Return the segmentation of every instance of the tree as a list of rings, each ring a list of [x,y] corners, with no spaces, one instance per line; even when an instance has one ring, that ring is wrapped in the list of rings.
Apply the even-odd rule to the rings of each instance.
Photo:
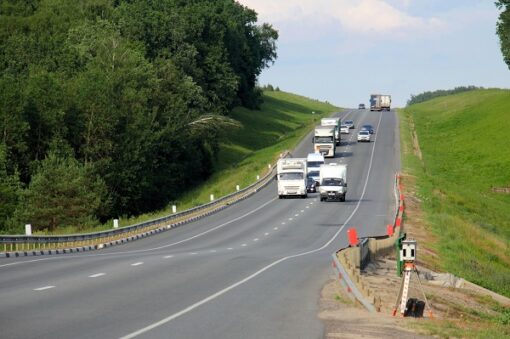
[[[497,0],[496,3],[497,8],[502,11],[499,16],[499,19],[497,23],[497,34],[499,35],[501,51],[505,62],[510,69],[510,0]]]
[[[0,144],[0,233],[6,231],[7,222],[11,218],[15,211],[18,203],[18,196],[20,188],[20,183],[17,174],[9,175],[7,168],[7,148],[4,144]]]
[[[86,225],[98,223],[94,213],[99,209],[106,194],[106,186],[100,178],[93,175],[88,167],[80,164],[65,148],[60,145],[58,149],[51,149],[45,159],[41,161],[40,166],[33,176],[29,186],[21,195],[21,202],[15,214],[17,221],[22,224],[29,223],[33,225],[34,230],[44,230],[54,231],[57,227],[69,226],[82,227]]]

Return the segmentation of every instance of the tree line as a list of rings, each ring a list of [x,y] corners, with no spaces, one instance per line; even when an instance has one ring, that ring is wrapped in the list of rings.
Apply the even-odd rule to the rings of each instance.
[[[34,228],[52,231],[65,226],[79,227],[94,225],[114,217],[135,215],[161,208],[177,197],[182,188],[196,185],[211,174],[222,126],[229,126],[228,114],[238,104],[254,109],[261,103],[261,92],[256,85],[259,74],[276,60],[277,31],[268,24],[258,24],[256,12],[232,0],[88,0],[78,1],[56,0],[0,1],[0,233],[20,233],[24,223],[31,223]]]
[[[445,96],[463,92],[471,91],[479,89],[483,89],[483,87],[471,86],[460,86],[453,89],[446,90],[442,90],[428,91],[415,95],[412,94],[410,99],[407,102],[407,106],[419,103],[430,100],[437,97]]]

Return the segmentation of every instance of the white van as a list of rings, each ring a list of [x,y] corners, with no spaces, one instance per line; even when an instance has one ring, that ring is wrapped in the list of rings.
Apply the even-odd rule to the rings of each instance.
[[[319,183],[320,177],[320,166],[325,163],[324,157],[322,154],[318,153],[310,153],[307,157],[307,175],[308,177],[312,177],[316,183]]]

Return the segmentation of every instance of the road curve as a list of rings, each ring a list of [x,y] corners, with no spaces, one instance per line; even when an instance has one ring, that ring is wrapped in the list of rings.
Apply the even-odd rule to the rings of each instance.
[[[330,275],[330,254],[347,243],[345,234],[347,227],[356,227],[360,236],[384,234],[386,224],[390,223],[395,211],[393,184],[394,174],[399,168],[398,123],[394,112],[371,112],[364,110],[345,110],[338,115],[353,119],[357,127],[368,122],[376,127],[376,132],[370,144],[356,142],[356,129],[346,136],[333,161],[348,164],[348,193],[346,202],[319,202],[317,195],[312,194],[306,199],[277,199],[275,182],[269,185],[248,199],[211,216],[159,235],[92,253],[34,258],[0,259],[0,326],[2,338],[292,338],[317,338],[323,336],[323,325],[317,318],[319,291]],[[302,158],[313,149],[308,135],[292,154]]]

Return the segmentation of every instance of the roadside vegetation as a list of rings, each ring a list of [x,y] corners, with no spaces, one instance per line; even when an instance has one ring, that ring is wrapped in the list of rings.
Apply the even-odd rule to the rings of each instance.
[[[419,240],[432,240],[420,243],[420,263],[438,271],[446,271],[510,298],[510,149],[507,144],[507,136],[510,125],[507,108],[510,101],[510,90],[489,90],[478,90],[440,97],[419,104],[411,105],[400,111],[403,170],[406,194],[414,195],[413,200],[419,203],[421,220],[408,220],[416,227],[417,223],[422,227],[411,234]],[[427,333],[445,337],[503,338],[509,335],[510,313],[488,298],[483,309],[472,309],[453,304],[449,306],[450,312],[458,315],[456,319],[419,324]],[[427,236],[422,234],[424,229],[432,234]],[[428,296],[434,301],[435,296]]]
[[[237,128],[230,116],[234,107],[247,107],[254,115],[263,100],[256,81],[261,72],[275,61],[278,32],[268,24],[257,22],[257,13],[233,0],[218,1],[204,0],[187,1],[175,0],[148,1],[142,0],[32,0],[30,1],[0,1],[0,233],[23,233],[24,223],[31,223],[36,232],[62,232],[68,229],[85,229],[118,216],[133,216],[160,209],[179,197],[186,188],[195,187],[212,175],[222,131]]]

